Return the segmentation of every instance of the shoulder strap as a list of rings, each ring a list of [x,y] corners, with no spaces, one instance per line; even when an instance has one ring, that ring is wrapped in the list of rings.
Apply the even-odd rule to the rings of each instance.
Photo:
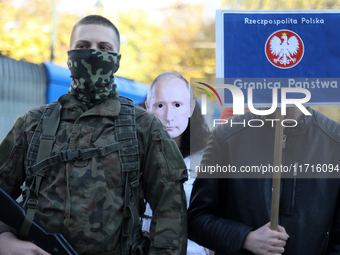
[[[136,246],[141,242],[141,225],[139,209],[139,189],[140,183],[139,181],[141,176],[140,169],[138,143],[135,115],[135,107],[132,100],[124,97],[120,97],[121,110],[119,114],[119,118],[115,119],[115,133],[117,142],[123,141],[129,146],[119,151],[119,157],[121,161],[123,179],[125,184],[124,207],[123,211],[124,215],[122,230],[122,237],[121,241],[122,255],[134,254],[139,247]]]
[[[123,211],[124,215],[121,246],[123,255],[133,254],[134,249],[141,249],[133,246],[141,242],[141,223],[139,215],[139,190],[141,173],[139,171],[140,167],[139,156],[138,142],[135,117],[135,107],[132,100],[124,97],[119,97],[121,108],[118,118],[115,119],[115,134],[116,142],[107,146],[82,150],[68,150],[55,152],[51,154],[53,144],[60,121],[60,104],[54,102],[47,107],[41,118],[31,141],[28,156],[29,166],[26,172],[26,176],[25,185],[22,186],[24,197],[24,202],[23,207],[27,208],[26,217],[21,230],[20,235],[27,236],[33,221],[38,201],[38,194],[42,180],[45,174],[45,169],[55,164],[62,162],[71,161],[77,159],[85,160],[95,156],[102,157],[117,150],[120,159],[125,191],[124,207]]]
[[[52,103],[50,109],[50,117],[47,113],[48,106],[43,114],[37,127],[38,131],[34,131],[36,135],[42,131],[40,138],[40,145],[38,145],[38,149],[36,161],[38,162],[45,158],[50,156],[52,149],[53,144],[60,120],[60,114],[61,106],[57,103]],[[41,181],[45,174],[45,171],[40,171],[31,175],[27,175],[24,186],[22,186],[22,190],[26,193],[25,196],[24,207],[27,207],[27,211],[20,233],[21,236],[27,237],[29,233],[34,217],[36,210],[38,202],[38,193],[41,185]]]
[[[51,115],[54,109],[59,103],[55,101],[48,105],[47,105],[43,113],[40,117],[40,119],[32,137],[29,147],[27,155],[27,159],[28,161],[26,165],[31,166],[35,164],[37,160],[37,156],[40,143],[40,140],[42,133],[44,119],[48,119]]]

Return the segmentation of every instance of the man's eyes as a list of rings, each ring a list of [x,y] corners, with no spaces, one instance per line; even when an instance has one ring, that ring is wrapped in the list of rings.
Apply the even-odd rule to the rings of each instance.
[[[107,45],[102,45],[101,47],[100,45],[98,49],[101,51],[108,52],[114,51],[111,49],[113,48]],[[91,48],[90,44],[82,43],[81,44],[77,44],[76,47],[78,49],[87,49]]]
[[[101,46],[100,49],[102,51],[112,51],[111,47],[107,46]]]
[[[158,108],[162,108],[163,106],[163,104],[158,104],[157,106]]]
[[[175,107],[177,108],[181,106],[179,103],[175,103]]]
[[[80,44],[75,47],[79,49],[84,49],[88,47],[86,46],[88,45]]]

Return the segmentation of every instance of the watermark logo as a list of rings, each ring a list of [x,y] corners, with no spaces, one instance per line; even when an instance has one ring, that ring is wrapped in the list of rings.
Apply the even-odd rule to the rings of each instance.
[[[203,91],[207,94],[202,94],[201,96],[202,106],[201,111],[202,115],[206,115],[207,111],[207,100],[206,95],[208,94],[210,96],[216,105],[217,105],[217,103],[214,96],[213,95],[210,91],[204,88],[198,87],[197,88]],[[205,83],[199,82],[197,82],[197,83],[206,87],[210,89],[217,97],[218,98],[221,105],[222,107],[222,102],[220,97],[216,90],[211,86]]]
[[[287,105],[293,105],[298,108],[306,115],[311,115],[309,111],[302,105],[308,102],[311,98],[311,94],[309,90],[302,88],[296,88],[284,87],[280,89],[281,93],[281,114],[286,116],[286,111]],[[222,97],[224,97],[224,90],[227,89],[231,92],[232,96],[233,106],[233,114],[242,115],[244,114],[245,101],[245,97],[242,90],[235,85],[221,84],[216,84],[215,86],[220,89],[222,89],[223,94]],[[248,87],[246,91],[247,93],[247,104],[250,111],[255,114],[263,116],[272,114],[277,109],[278,105],[278,88],[275,87],[271,89],[272,93],[272,101],[271,106],[267,109],[255,109],[253,102],[253,87]],[[201,111],[202,115],[206,115],[207,101],[206,94],[201,94],[201,101],[202,109]],[[211,86],[205,83],[197,82],[198,83],[206,86],[212,90],[218,98],[222,107],[223,105],[220,96],[215,89]],[[288,93],[297,93],[305,96],[302,98],[287,98]],[[209,94],[217,106],[214,96],[209,91],[208,90],[197,87],[208,94]]]
[[[292,31],[288,30],[278,30],[269,36],[266,42],[265,47],[265,53],[268,60],[274,66],[282,69],[286,69],[291,68],[295,66],[300,62],[303,57],[304,53],[304,45],[302,40],[298,34]]]

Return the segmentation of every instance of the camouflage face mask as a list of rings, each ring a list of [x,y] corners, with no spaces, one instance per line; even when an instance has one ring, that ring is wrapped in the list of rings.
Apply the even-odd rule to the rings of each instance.
[[[71,73],[72,82],[70,87],[69,92],[77,97],[81,101],[90,108],[106,99],[117,92],[117,87],[114,81],[114,74],[118,69],[121,56],[120,54],[109,52],[104,52],[93,49],[87,49],[85,50],[72,50],[68,51],[68,59],[67,63]]]

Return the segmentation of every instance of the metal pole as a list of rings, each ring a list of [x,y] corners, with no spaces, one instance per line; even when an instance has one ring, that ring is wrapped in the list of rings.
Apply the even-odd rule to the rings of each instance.
[[[51,43],[50,52],[51,50],[50,61],[52,62],[54,58],[54,47],[56,39],[56,35],[57,21],[57,1],[59,0],[53,0],[52,13],[52,28],[51,39]]]

